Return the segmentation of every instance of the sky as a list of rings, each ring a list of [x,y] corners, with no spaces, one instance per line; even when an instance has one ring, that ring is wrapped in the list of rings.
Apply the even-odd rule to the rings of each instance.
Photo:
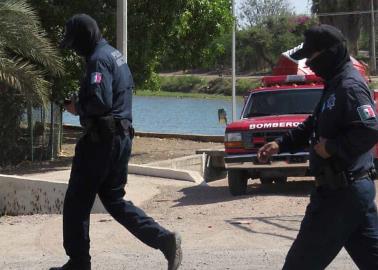
[[[294,8],[296,12],[296,13],[303,14],[309,14],[310,12],[310,6],[307,0],[289,0],[289,2]]]
[[[288,1],[294,9],[297,14],[309,14],[310,12],[310,5],[307,3],[310,1],[306,0],[288,0]],[[236,0],[236,3],[237,5],[244,1],[242,0]]]

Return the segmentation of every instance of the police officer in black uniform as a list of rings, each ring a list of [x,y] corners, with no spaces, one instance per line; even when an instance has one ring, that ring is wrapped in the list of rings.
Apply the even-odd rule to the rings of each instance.
[[[84,14],[78,14],[69,19],[66,24],[65,35],[61,47],[74,50],[78,55],[85,57],[86,63],[86,72],[82,81],[77,101],[72,102],[66,105],[66,109],[70,112],[79,115],[81,123],[85,130],[85,135],[77,142],[69,183],[64,202],[63,219],[63,225],[64,247],[70,259],[64,266],[50,269],[60,270],[84,270],[91,269],[89,250],[89,227],[90,213],[97,193],[108,212],[121,224],[140,240],[151,247],[161,250],[168,261],[168,270],[178,270],[182,257],[180,235],[166,230],[130,202],[123,199],[125,193],[124,189],[127,179],[127,167],[130,155],[133,135],[132,120],[132,94],[134,86],[132,77],[129,68],[120,52],[112,47],[102,36],[95,20]]]
[[[338,29],[329,25],[319,25],[311,28],[305,32],[303,47],[292,53],[291,57],[296,60],[307,58],[307,65],[326,82],[322,97],[313,114],[309,117],[297,128],[276,141],[268,143],[259,149],[258,157],[261,162],[265,162],[274,154],[281,152],[294,152],[309,146],[310,156],[310,171],[315,177],[316,188],[313,192],[297,237],[288,253],[283,269],[297,269],[316,270],[326,268],[344,246],[359,269],[378,269],[378,221],[377,210],[374,200],[375,196],[373,150],[374,145],[378,142],[378,124],[375,106],[369,89],[363,77],[353,66],[348,53],[344,36]]]

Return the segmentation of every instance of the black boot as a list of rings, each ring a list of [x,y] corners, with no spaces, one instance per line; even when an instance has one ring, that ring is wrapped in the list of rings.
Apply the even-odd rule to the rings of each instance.
[[[48,269],[51,270],[91,270],[91,263],[89,262],[75,262],[71,260],[70,259],[67,263],[60,267],[55,267]]]
[[[168,262],[168,270],[177,270],[181,264],[182,259],[181,238],[179,234],[175,232],[165,238],[164,248],[162,250],[163,253]]]

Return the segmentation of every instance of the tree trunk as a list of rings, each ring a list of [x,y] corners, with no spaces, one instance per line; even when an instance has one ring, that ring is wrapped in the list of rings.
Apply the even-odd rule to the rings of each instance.
[[[352,55],[356,56],[358,52],[358,41],[360,34],[362,23],[362,16],[359,14],[351,14],[347,15],[342,15],[334,16],[336,15],[318,16],[321,23],[333,25],[341,30],[347,39],[349,50]],[[361,1],[353,0],[338,0],[334,1],[322,0],[313,1],[313,11],[318,14],[325,13],[344,12],[361,10]]]

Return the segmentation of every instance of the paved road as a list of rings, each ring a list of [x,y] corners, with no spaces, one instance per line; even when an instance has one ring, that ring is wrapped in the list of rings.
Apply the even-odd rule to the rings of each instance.
[[[259,183],[254,183],[249,186],[248,195],[240,197],[229,196],[226,180],[216,181],[207,186],[198,186],[191,183],[165,179],[131,176],[127,189],[129,198],[133,200],[157,220],[168,228],[179,231],[183,237],[184,260],[182,270],[197,270],[230,269],[234,270],[255,269],[280,269],[288,249],[295,237],[307,203],[309,192],[312,187],[312,181],[298,179],[283,186],[262,187]],[[66,259],[62,245],[62,219],[60,215],[46,215],[42,216],[6,217],[0,218],[0,270],[12,269],[27,270],[47,269],[51,266],[63,263]],[[139,242],[107,214],[91,215],[91,240],[94,270],[123,269],[133,270],[148,269],[166,269],[166,263],[160,252],[149,248]],[[327,269],[357,269],[344,250]]]

